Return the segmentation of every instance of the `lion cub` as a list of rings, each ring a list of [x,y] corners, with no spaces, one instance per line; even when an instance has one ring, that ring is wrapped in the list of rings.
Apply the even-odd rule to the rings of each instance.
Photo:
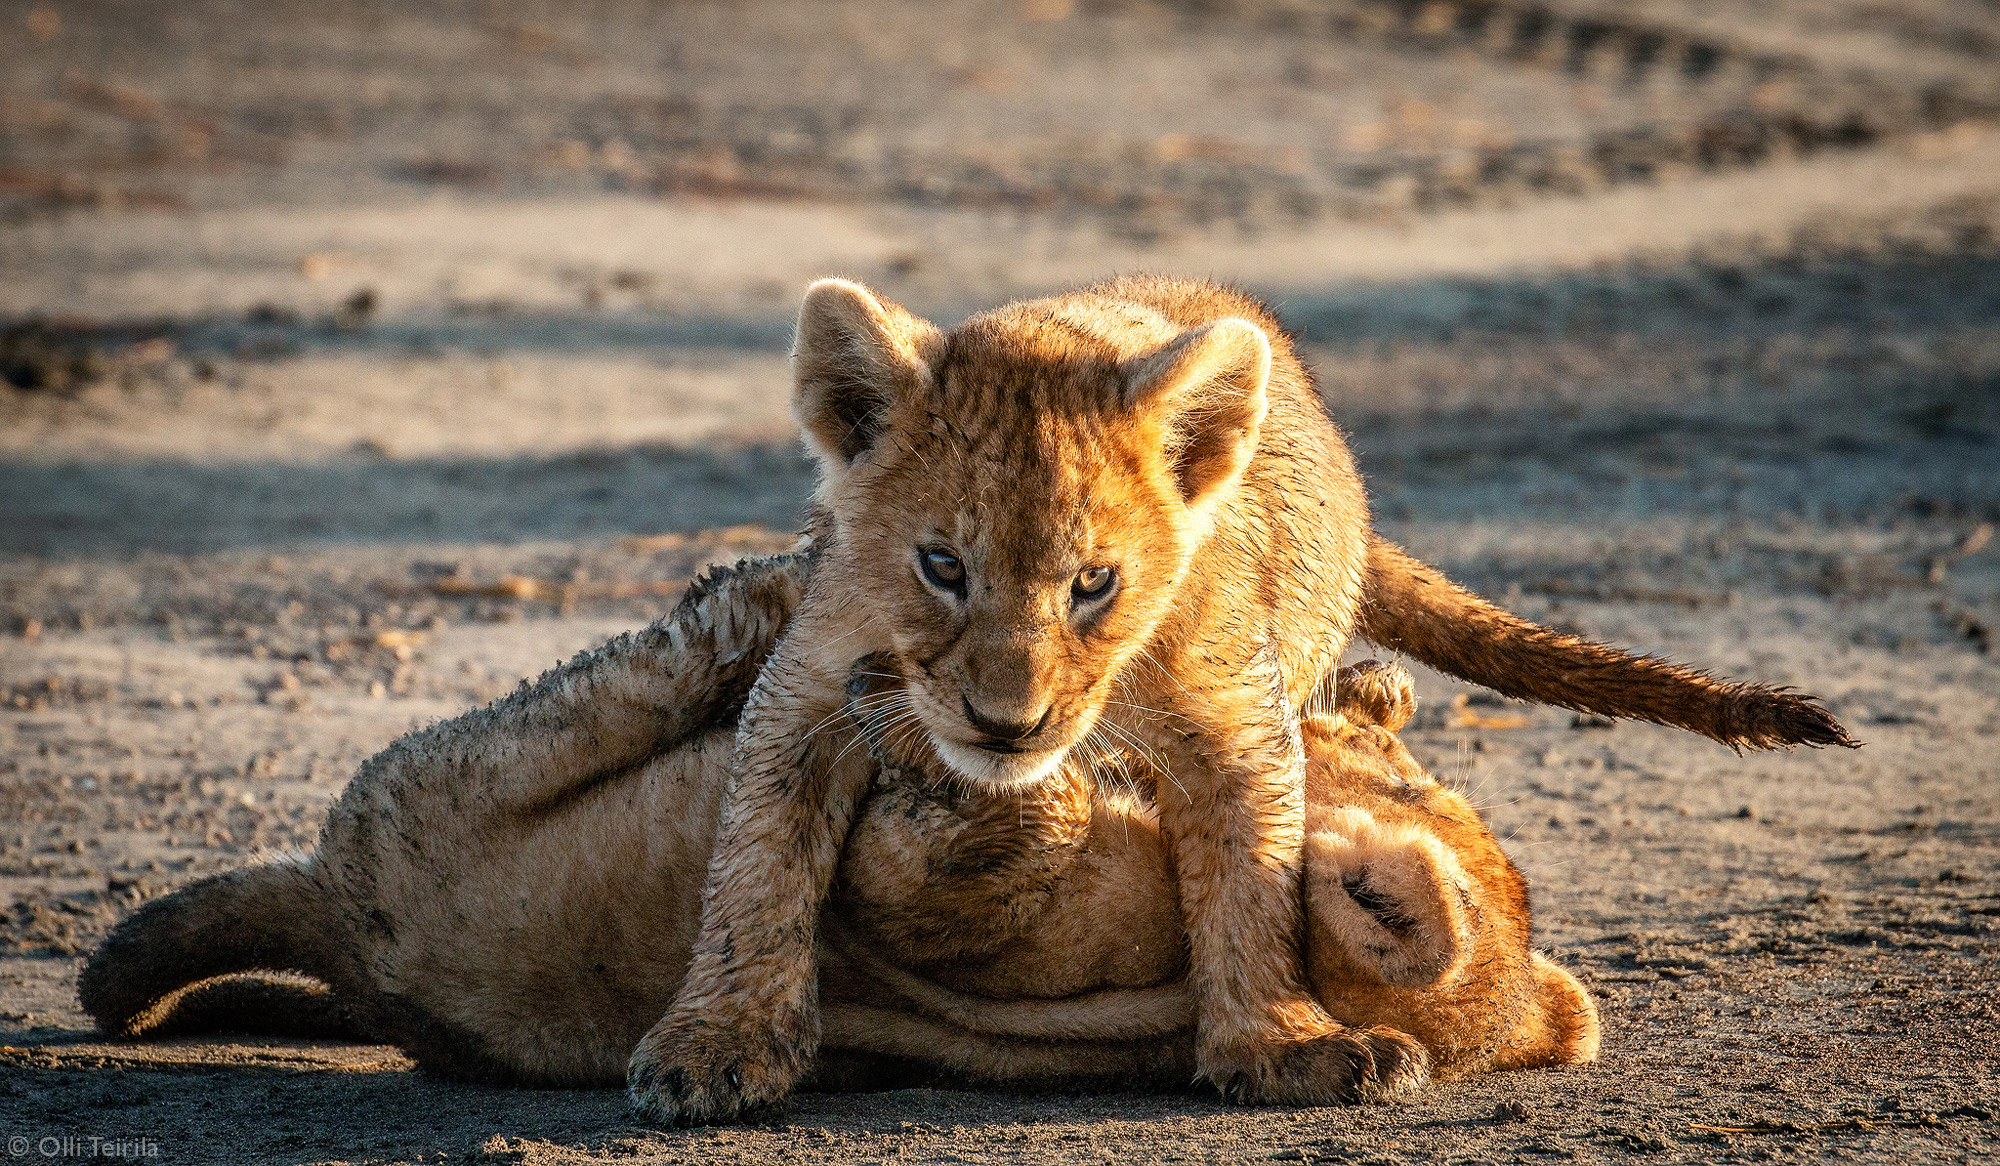
[[[796,340],[797,414],[820,466],[811,579],[802,603],[747,700],[692,964],[675,1005],[633,1054],[630,1094],[646,1115],[675,1124],[726,1121],[784,1101],[818,1047],[814,926],[872,768],[823,727],[840,717],[849,663],[862,653],[892,654],[905,681],[893,697],[956,778],[998,791],[1040,784],[1098,727],[1158,754],[1177,781],[1157,802],[1177,869],[1197,1012],[1199,1071],[1241,1101],[1311,1103],[1397,1086],[1398,1064],[1371,1034],[1340,1026],[1305,991],[1298,952],[1304,765],[1297,713],[1338,658],[1355,623],[1369,551],[1366,503],[1352,460],[1276,321],[1250,298],[1211,285],[1136,279],[989,311],[946,334],[849,282],[824,280],[807,293]]]
[[[1739,744],[1847,743],[1837,723],[1805,699],[1713,679],[1535,627],[1470,596],[1370,533],[1364,493],[1350,456],[1276,318],[1248,296],[1207,283],[1138,277],[981,313],[947,334],[848,281],[825,280],[808,290],[795,341],[795,410],[819,466],[810,579],[798,611],[748,697],[692,961],[676,1004],[633,1052],[629,1092],[643,1114],[675,1124],[727,1121],[781,1102],[811,1062],[819,1037],[814,928],[872,769],[826,727],[840,718],[848,664],[860,654],[885,653],[896,661],[900,687],[883,696],[956,778],[992,790],[1027,789],[1056,775],[1072,752],[1099,732],[1152,757],[1176,778],[1155,803],[1176,871],[1195,1002],[1198,1073],[1241,1101],[1305,1103],[1398,1089],[1402,1060],[1370,1033],[1339,1024],[1307,991],[1298,952],[1305,771],[1299,717],[1355,632],[1510,694],[1678,724]]]

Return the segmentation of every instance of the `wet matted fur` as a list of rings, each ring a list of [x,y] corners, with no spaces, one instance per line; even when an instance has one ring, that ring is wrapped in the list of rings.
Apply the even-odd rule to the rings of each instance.
[[[753,959],[795,1021],[747,1035],[805,1058],[817,1039],[817,906],[831,888],[845,830],[803,832],[826,887],[739,838],[715,842],[722,787],[701,780],[724,752],[744,692],[774,685],[765,657],[803,595],[822,587],[829,602],[911,582],[916,563],[847,579],[862,590],[840,591],[824,550],[839,535],[836,475],[823,484],[813,553],[697,591],[672,618],[578,660],[497,706],[406,738],[369,763],[333,812],[315,859],[210,880],[187,889],[113,935],[80,984],[87,1008],[113,1032],[131,1029],[167,994],[203,977],[285,961],[351,991],[366,1030],[428,1051],[427,1063],[498,1077],[533,1067],[534,1080],[590,1079],[629,1035],[613,1020],[622,1001],[671,998],[695,946],[697,915],[684,899],[658,889],[764,880],[790,890],[788,926],[725,928],[702,949],[707,960]],[[1469,595],[1366,531],[1363,511],[1359,550],[1333,573],[1355,576],[1361,633],[1450,672],[1527,697],[1681,725],[1740,745],[1846,742],[1837,724],[1807,699],[1707,676],[1541,629]],[[1275,321],[1245,297],[1206,286],[1152,280],[976,320],[1002,348],[1027,320],[1054,349],[1028,355],[1125,394],[1136,385],[1193,402],[1201,424],[1160,423],[1148,439],[1169,462],[1171,491],[1222,489],[1184,454],[1205,462],[1247,442],[1241,416],[1214,403],[1247,393],[1242,354],[1266,346],[1264,378],[1337,443]],[[883,344],[933,360],[936,332],[851,285],[836,286],[834,318],[801,325],[801,409],[826,461],[860,464],[883,442],[910,441],[911,462],[926,464],[918,430],[963,445],[952,414],[913,410],[897,428],[868,401],[893,383],[841,375],[860,343],[867,360],[886,360]],[[1295,861],[1266,880],[1296,879],[1307,843],[1300,706],[1322,683],[1297,680],[1324,651],[1309,648],[1287,665],[1291,632],[1308,641],[1325,629],[1325,612],[1274,626],[1261,662],[1285,735],[1295,735],[1300,796],[1276,790],[1281,834],[1297,806]],[[827,727],[844,716],[846,668],[869,637],[793,627],[787,638],[820,658],[830,711],[796,736],[833,759],[849,818],[873,781],[874,765]],[[1050,679],[1033,646],[991,627],[952,662],[962,702],[1016,694]],[[1338,1042],[1326,1062],[1274,1065],[1275,1076],[1323,1099],[1365,1094],[1380,1060],[1363,1035]],[[1066,347],[1109,294],[1120,314],[1171,337],[1162,348],[1114,366]],[[1196,589],[1200,605],[1264,612],[1286,604],[1283,574],[1304,554],[1296,547],[1259,571]],[[579,981],[574,954],[618,945],[536,946],[537,928],[574,912],[643,941],[629,959],[589,960]],[[1034,564],[1032,511],[987,477],[985,507],[1018,528],[980,553]],[[800,792],[825,802],[827,774],[805,765],[777,773],[763,795],[729,799],[739,822]],[[1151,648],[1098,685],[1152,668],[1174,680],[1164,702],[1118,698],[1170,723],[1203,677],[1166,672]],[[740,1066],[730,1062],[706,1079],[725,1093],[721,1109],[648,1111],[681,1119],[727,1116],[746,1102]],[[892,495],[853,517],[892,543],[919,490]],[[527,971],[446,958],[456,944],[466,951],[537,951]],[[1269,471],[1294,487],[1286,502],[1317,507],[1325,492],[1296,466]],[[1175,754],[1140,735],[1119,739],[1183,780]],[[1215,351],[1216,329],[1189,321],[1218,302],[1240,312]],[[663,1062],[641,1047],[640,1096],[658,1102]],[[1290,931],[1262,936],[1264,948],[1298,950],[1297,894]],[[1186,839],[1165,814],[1186,898]],[[1260,438],[1242,477],[1285,442]],[[1067,490],[1095,489],[1072,456]],[[1158,297],[1161,311],[1117,299],[1128,292]],[[1231,1075],[1241,1097],[1273,1096]],[[1308,997],[1330,1032],[1346,1030]]]
[[[1072,752],[1104,738],[1154,755],[1174,778],[1155,803],[1174,859],[1197,1009],[1199,1073],[1237,1101],[1308,1103],[1397,1088],[1404,1062],[1327,1014],[1307,990],[1298,951],[1305,776],[1300,721],[1357,628],[1429,662],[1529,695],[1681,724],[1745,745],[1846,741],[1837,723],[1808,701],[1633,657],[1540,629],[1480,603],[1373,535],[1354,462],[1276,317],[1241,292],[1196,281],[1135,277],[981,313],[947,333],[852,283],[829,279],[808,290],[795,341],[796,412],[819,466],[812,572],[800,608],[749,695],[690,968],[675,1004],[633,1052],[630,1093],[643,1114],[671,1124],[734,1120],[781,1101],[812,1061],[818,1038],[815,926],[872,771],[823,726],[840,715],[848,666],[858,653],[892,656],[901,684],[885,695],[959,779],[1008,789],[1050,780]]]
[[[621,1081],[631,1047],[671,1000],[683,971],[741,695],[796,599],[806,564],[793,556],[738,565],[704,580],[670,618],[573,661],[497,705],[410,735],[370,761],[335,808],[316,856],[211,877],[141,908],[92,956],[79,985],[84,1004],[108,1033],[147,1036],[230,1030],[398,1042],[427,1069],[488,1081],[578,1085]],[[1170,859],[1142,792],[1157,781],[1140,756],[1121,758],[1116,781],[1099,781],[1073,765],[1058,779],[1012,795],[963,788],[910,755],[882,764],[845,855],[823,926],[828,1063],[888,1057],[943,1079],[1006,1084],[1064,1081],[1182,1084],[1194,1074],[1193,1013]],[[1393,669],[1347,672],[1337,715],[1308,717],[1307,960],[1312,989],[1334,1016],[1406,1059],[1405,1088],[1424,1074],[1576,1062],[1595,1052],[1595,1014],[1573,981],[1527,949],[1527,902],[1518,877],[1461,798],[1433,784],[1388,731],[1409,717],[1408,677]],[[869,755],[856,723],[882,730],[863,683],[850,697],[859,715],[836,730]],[[252,969],[303,971],[329,986],[223,977]],[[1336,743],[1353,756],[1331,766]]]

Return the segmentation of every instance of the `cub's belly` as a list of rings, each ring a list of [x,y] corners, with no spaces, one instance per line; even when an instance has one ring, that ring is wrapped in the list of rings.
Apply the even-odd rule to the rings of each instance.
[[[377,987],[414,1003],[425,1013],[477,1038],[485,1049],[507,1064],[536,1067],[536,1078],[577,1083],[619,1079],[633,1045],[668,1009],[685,973],[699,920],[700,893],[711,854],[733,733],[717,729],[535,814],[493,824],[482,837],[461,839],[457,861],[410,871],[379,890],[395,901],[394,937],[372,961]]]

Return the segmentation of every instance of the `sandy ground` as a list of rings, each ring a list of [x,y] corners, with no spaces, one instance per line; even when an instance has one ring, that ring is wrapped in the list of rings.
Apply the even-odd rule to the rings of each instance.
[[[0,1131],[18,1158],[139,1153],[199,1162],[676,1161],[1971,1161],[1999,1157],[2000,704],[2000,182],[2000,13],[1978,0],[1730,4],[1024,4],[998,18],[968,5],[24,5],[0,6],[0,624]],[[1272,299],[1297,328],[1369,475],[1382,527],[1451,574],[1541,620],[1820,694],[1868,745],[1858,753],[1745,756],[1648,726],[1591,727],[1427,675],[1412,745],[1476,795],[1535,886],[1539,936],[1599,997],[1606,1051],[1595,1066],[1447,1084],[1408,1106],[1234,1111],[1201,1096],[896,1093],[801,1097],[781,1126],[667,1134],[636,1126],[616,1093],[473,1090],[424,1077],[391,1049],[254,1041],[100,1044],[74,1006],[76,958],[129,906],[191,878],[313,841],[320,812],[362,758],[408,727],[451,714],[662,610],[700,564],[783,545],[810,482],[785,408],[788,313],[812,276],[858,275],[938,318],[1121,269],[1223,275]]]

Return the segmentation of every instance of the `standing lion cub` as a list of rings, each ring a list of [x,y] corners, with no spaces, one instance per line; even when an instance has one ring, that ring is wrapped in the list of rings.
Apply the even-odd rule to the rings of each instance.
[[[1314,1103],[1396,1085],[1400,1065],[1370,1034],[1337,1024],[1307,993],[1298,954],[1304,763],[1297,714],[1341,655],[1358,613],[1369,545],[1365,497],[1349,454],[1272,319],[1247,298],[1203,285],[1139,280],[997,309],[946,334],[849,282],[824,280],[806,294],[795,351],[798,417],[820,466],[812,572],[799,608],[747,698],[692,963],[675,1005],[633,1053],[630,1091],[642,1112],[671,1123],[728,1121],[783,1101],[813,1060],[818,1039],[814,926],[870,776],[870,764],[820,727],[840,715],[849,665],[860,654],[889,653],[901,667],[897,699],[955,777],[998,791],[1044,782],[1099,725],[1160,756],[1177,781],[1158,801],[1176,867],[1197,1008],[1199,1073],[1244,1101]]]
[[[1558,637],[1478,603],[1370,533],[1365,494],[1347,449],[1274,315],[1247,296],[1208,283],[1141,277],[1001,307],[944,332],[853,283],[828,279],[808,290],[795,341],[796,413],[820,468],[811,574],[796,615],[749,693],[691,964],[675,1004],[633,1053],[630,1090],[642,1113],[673,1124],[732,1120],[781,1102],[811,1063],[818,1043],[816,924],[871,769],[824,726],[839,716],[850,661],[879,652],[897,662],[897,709],[957,779],[999,791],[1044,782],[1097,731],[1153,756],[1176,780],[1159,792],[1158,815],[1174,859],[1196,1011],[1198,1073],[1238,1101],[1310,1103],[1397,1089],[1404,1064],[1369,1033],[1337,1023],[1307,991],[1298,951],[1305,770],[1299,718],[1356,631],[1502,690],[1683,724],[1734,742],[1844,741],[1837,724],[1809,703]]]

